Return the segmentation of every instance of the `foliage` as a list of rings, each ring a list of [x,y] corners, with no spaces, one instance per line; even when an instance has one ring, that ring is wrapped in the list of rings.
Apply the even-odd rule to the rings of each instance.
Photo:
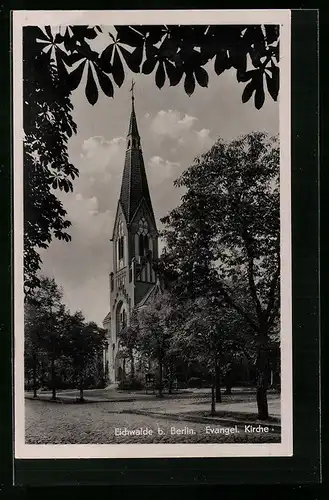
[[[105,330],[101,329],[93,322],[86,323],[84,318],[81,312],[77,312],[73,315],[68,315],[66,322],[66,328],[69,333],[67,340],[67,356],[71,359],[74,372],[74,376],[77,386],[80,390],[80,399],[83,399],[83,390],[85,386],[86,379],[97,370],[100,360],[102,360],[103,349],[106,347]]]
[[[269,367],[270,335],[275,329],[279,311],[280,243],[279,198],[279,150],[276,138],[272,138],[263,133],[252,133],[229,143],[220,140],[206,153],[197,159],[193,165],[176,181],[176,185],[186,189],[180,205],[161,221],[165,224],[164,236],[168,246],[158,264],[158,268],[172,283],[171,289],[178,299],[186,301],[204,300],[211,295],[222,300],[222,306],[229,307],[240,315],[254,334],[254,344],[257,355],[258,389],[262,392],[263,416],[268,412],[265,397]],[[205,322],[209,327],[209,321],[201,313],[199,319],[191,316],[190,321]],[[210,353],[214,347],[215,338],[211,332],[208,342]],[[199,340],[203,342],[205,329]],[[191,345],[195,341],[192,334]],[[203,355],[208,356],[201,348]]]
[[[134,308],[131,315],[129,324],[124,326],[119,333],[120,341],[120,347],[122,350],[125,349],[129,352],[136,348],[139,332],[139,325],[137,312]]]
[[[138,337],[139,337],[139,327],[138,314],[136,309],[134,309],[131,315],[129,324],[124,326],[119,333],[120,341],[120,349],[122,356],[129,359],[130,363],[130,383],[133,384],[135,375],[135,367],[134,354],[136,353]]]
[[[137,390],[141,390],[144,388],[143,383],[139,380],[135,378],[134,379],[126,380],[121,380],[119,384],[118,385],[118,390],[125,390],[129,391],[129,390],[133,391]]]
[[[155,74],[155,83],[160,90],[167,80],[171,86],[176,86],[183,80],[185,92],[189,95],[193,94],[196,84],[207,88],[209,77],[204,65],[211,62],[217,76],[232,68],[236,70],[237,81],[246,83],[241,100],[246,103],[254,94],[255,107],[260,109],[265,101],[264,82],[272,99],[277,100],[279,89],[279,26],[271,25],[205,25],[201,26],[169,25],[146,26],[136,25],[132,26],[115,26],[114,32],[99,26],[73,26],[63,27],[57,34],[48,26],[38,32],[41,48],[48,50],[49,58],[54,58],[61,76],[71,90],[77,88],[86,72],[85,95],[92,106],[97,102],[100,91],[112,98],[114,94],[114,84],[121,88],[128,69],[134,73]],[[109,42],[102,52],[93,49],[95,39],[100,38],[106,34]],[[251,64],[249,69],[248,64],[249,59]]]
[[[49,61],[47,54],[40,52],[36,37],[37,29],[32,27],[24,27],[23,75],[24,81],[23,89],[24,111],[23,121],[24,131],[23,153],[24,169],[24,253],[25,295],[28,300],[32,296],[34,289],[40,285],[38,273],[41,263],[39,249],[47,249],[53,237],[67,241],[71,240],[67,230],[71,224],[66,217],[66,212],[61,202],[53,192],[57,190],[68,192],[73,190],[72,180],[78,175],[78,170],[69,161],[67,149],[67,141],[77,129],[71,115],[73,107],[70,101],[70,92],[60,79],[55,65]]]
[[[187,383],[187,387],[190,388],[202,388],[203,384],[203,380],[197,377],[190,377]]]
[[[171,362],[171,357],[174,353],[172,341],[175,313],[171,302],[171,298],[168,293],[165,292],[156,294],[151,303],[142,308],[139,314],[139,328],[138,347],[139,351],[149,359],[158,361],[159,371],[159,394],[162,395],[163,383],[163,368]]]
[[[33,297],[25,305],[25,348],[24,355],[26,368],[25,373],[27,382],[32,378],[36,395],[36,389],[42,387],[52,388],[54,397],[56,397],[56,389],[78,387],[82,389],[87,386],[93,385],[99,386],[102,382],[103,377],[102,357],[103,349],[106,345],[105,336],[105,331],[92,322],[86,322],[81,312],[71,313],[67,310],[62,302],[62,293],[54,280],[46,277],[41,277],[39,287],[34,290]]]
[[[279,199],[279,151],[276,139],[268,137],[265,133],[252,133],[229,143],[219,140],[210,151],[201,156],[176,182],[176,186],[184,186],[187,190],[180,205],[161,221],[165,224],[164,236],[168,247],[159,265],[163,270],[176,271],[175,289],[181,296],[202,295],[202,290],[215,289],[231,306],[236,308],[255,331],[266,334],[272,328],[277,317],[279,304],[280,240]],[[252,313],[247,311],[252,307]]]

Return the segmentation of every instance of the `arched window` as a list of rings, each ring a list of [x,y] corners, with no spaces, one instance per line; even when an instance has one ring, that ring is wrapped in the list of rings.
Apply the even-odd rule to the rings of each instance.
[[[121,329],[125,328],[127,324],[127,315],[125,310],[123,308],[122,312],[121,325]]]
[[[139,234],[144,234],[144,235],[148,233],[148,224],[145,218],[144,217],[140,219],[138,227],[140,228],[138,230]]]
[[[122,301],[120,301],[116,311],[116,336],[120,335],[121,330],[127,325],[127,316],[126,307]]]
[[[149,248],[148,231],[148,224],[145,218],[141,218],[139,222],[138,229],[138,233],[137,231],[138,236],[139,250],[139,254],[140,256],[144,256]]]

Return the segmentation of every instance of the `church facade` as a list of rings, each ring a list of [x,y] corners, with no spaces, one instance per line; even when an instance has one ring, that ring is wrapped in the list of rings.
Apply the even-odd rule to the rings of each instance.
[[[110,309],[103,322],[103,326],[107,330],[108,348],[104,355],[104,363],[108,380],[112,383],[116,383],[122,380],[125,363],[120,348],[120,332],[124,327],[129,325],[132,311],[146,303],[156,290],[157,286],[157,279],[152,262],[158,258],[158,235],[147,178],[135,110],[134,96],[132,93],[132,106],[128,131],[121,187],[111,241],[112,245],[112,270],[109,277],[110,295]]]

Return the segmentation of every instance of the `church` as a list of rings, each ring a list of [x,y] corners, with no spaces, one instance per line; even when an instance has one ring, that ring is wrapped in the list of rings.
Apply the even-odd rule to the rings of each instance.
[[[152,264],[158,257],[158,235],[142,152],[141,141],[138,129],[135,108],[135,101],[132,84],[132,105],[126,144],[126,150],[122,178],[120,194],[118,202],[111,241],[112,245],[112,271],[109,276],[110,296],[110,309],[103,321],[103,327],[107,332],[108,348],[104,355],[104,365],[109,383],[116,383],[122,380],[124,365],[120,350],[119,333],[128,324],[133,310],[146,304],[152,297],[158,287],[157,278]]]

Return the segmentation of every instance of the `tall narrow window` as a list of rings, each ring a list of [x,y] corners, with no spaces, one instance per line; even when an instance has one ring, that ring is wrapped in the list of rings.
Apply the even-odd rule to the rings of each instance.
[[[124,253],[124,235],[123,222],[119,220],[118,229],[117,250],[118,269],[120,269],[124,267],[124,261],[125,257]]]
[[[118,244],[119,250],[119,260],[123,259],[124,255],[124,246],[123,237],[122,235],[119,239],[119,246]]]
[[[146,253],[148,249],[148,224],[145,218],[141,218],[139,222],[138,230],[139,240],[139,255],[143,257]]]
[[[145,235],[144,236],[144,249],[145,255],[146,255],[149,249],[149,239],[147,234]]]
[[[139,254],[140,256],[144,256],[144,236],[145,235],[141,234],[139,236]]]
[[[143,216],[138,223],[138,229],[135,238],[135,245],[136,251],[140,257],[147,257],[141,261],[142,267],[137,277],[137,281],[149,282],[153,282],[152,271],[152,249],[153,247],[150,234],[149,233],[149,228],[147,220]]]

